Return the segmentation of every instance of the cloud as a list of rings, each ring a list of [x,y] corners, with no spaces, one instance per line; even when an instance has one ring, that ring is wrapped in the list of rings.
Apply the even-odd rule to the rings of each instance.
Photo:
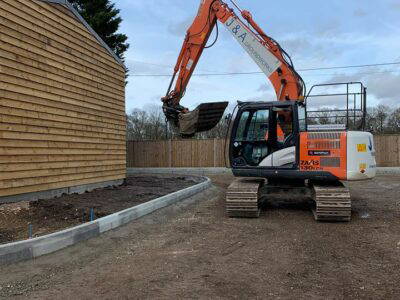
[[[324,83],[339,82],[362,82],[367,88],[368,101],[367,106],[373,106],[379,104],[383,104],[396,107],[400,106],[400,97],[397,95],[400,95],[400,73],[393,73],[383,69],[374,69],[369,72],[367,68],[358,72],[351,74],[339,74],[334,76]]]
[[[268,101],[266,102],[273,101],[277,101],[277,97],[275,93],[273,92],[265,92],[256,96],[252,96],[244,100],[247,102],[248,101]]]
[[[328,63],[331,65],[345,56],[348,51],[349,47],[355,48],[355,44],[358,46],[367,38],[362,35],[353,35],[349,33],[334,32],[333,28],[330,29],[326,28],[326,30],[322,29],[315,29],[312,31],[299,32],[295,34],[292,33],[285,36],[280,39],[280,44],[291,57],[296,67],[300,66],[303,68],[314,67],[327,64]]]
[[[331,95],[333,96],[315,97],[311,97],[307,99],[307,105],[309,110],[311,111],[321,109],[345,109],[347,105],[346,96],[345,96]],[[353,102],[349,100],[349,104],[353,104]],[[321,90],[321,94],[323,93]]]
[[[261,84],[257,90],[257,92],[270,92],[272,91],[272,87],[271,84]]]
[[[358,8],[353,11],[353,16],[358,17],[364,17],[368,15],[367,11],[365,11],[365,10],[361,8]]]
[[[390,3],[390,8],[397,10],[400,10],[400,3],[398,1]]]
[[[270,87],[266,84],[262,84],[257,90],[257,92],[265,92],[270,90]]]
[[[176,36],[184,38],[186,32],[193,21],[193,17],[189,17],[177,23],[170,23],[167,28],[168,32],[173,35]]]
[[[125,63],[129,70],[131,75],[138,74],[171,74],[172,77],[173,67],[171,66],[154,63],[148,63],[129,59],[125,59]]]
[[[382,104],[398,107],[400,103],[400,74],[386,73],[382,73],[378,74],[367,76],[366,84],[369,93],[373,94],[378,100]]]
[[[238,44],[239,48],[239,52],[242,54],[234,56],[229,56],[222,58],[224,59],[226,63],[226,67],[224,69],[228,70],[228,72],[233,72],[231,73],[240,72],[244,72],[250,70],[259,70],[258,66],[256,64],[246,52],[242,51],[242,50]]]
[[[316,37],[323,38],[331,38],[336,36],[340,31],[340,27],[341,23],[337,20],[329,20],[331,21],[326,21],[320,24],[316,27],[315,28],[315,33]]]
[[[280,43],[285,50],[286,48],[286,52],[287,52],[292,55],[297,55],[303,53],[308,52],[314,47],[309,39],[301,36],[299,37],[292,37],[282,40]]]

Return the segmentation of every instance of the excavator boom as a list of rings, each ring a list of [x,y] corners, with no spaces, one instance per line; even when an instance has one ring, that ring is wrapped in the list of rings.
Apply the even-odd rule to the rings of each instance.
[[[277,100],[302,100],[305,93],[304,82],[294,69],[289,57],[276,41],[266,35],[253,19],[249,11],[241,11],[242,18],[248,22],[248,27],[241,19],[227,4],[220,0],[202,0],[196,17],[188,30],[174,70],[173,75],[166,96],[162,98],[164,112],[168,120],[177,127],[183,136],[191,136],[198,132],[211,129],[219,122],[227,106],[228,102],[204,103],[191,112],[180,103],[192,75],[211,35],[218,22],[222,23],[260,68],[271,82],[276,92]]]

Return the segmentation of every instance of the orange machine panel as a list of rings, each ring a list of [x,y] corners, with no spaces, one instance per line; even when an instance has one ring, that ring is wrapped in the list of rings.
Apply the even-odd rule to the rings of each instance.
[[[300,171],[327,171],[342,180],[347,180],[347,133],[343,131],[338,132],[302,132],[300,135]]]

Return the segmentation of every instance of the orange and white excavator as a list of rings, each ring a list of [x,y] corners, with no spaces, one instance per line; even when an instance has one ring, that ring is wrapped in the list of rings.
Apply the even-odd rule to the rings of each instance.
[[[162,98],[164,112],[169,122],[178,129],[182,137],[192,137],[195,133],[211,129],[219,122],[227,106],[228,102],[203,103],[192,111],[184,107],[180,103],[190,79],[213,31],[218,22],[222,23],[255,62],[273,85],[278,101],[264,102],[239,102],[229,130],[229,160],[233,173],[237,178],[228,188],[226,198],[226,210],[229,217],[258,217],[260,212],[260,204],[277,193],[283,197],[289,197],[281,191],[291,190],[291,196],[298,190],[302,193],[307,192],[315,201],[314,214],[316,220],[327,221],[349,221],[351,216],[351,197],[345,182],[351,180],[366,180],[375,177],[376,167],[373,137],[369,132],[349,130],[349,105],[347,104],[347,124],[335,124],[328,126],[321,126],[308,124],[306,105],[307,99],[305,83],[295,70],[290,57],[275,40],[268,36],[257,24],[249,12],[241,9],[234,0],[230,1],[240,13],[241,17],[222,0],[201,0],[197,15],[187,32],[166,96]],[[366,108],[366,90],[360,82],[364,94],[362,105],[364,112]],[[357,127],[362,130],[365,126],[365,112]],[[353,128],[357,125],[354,119]]]

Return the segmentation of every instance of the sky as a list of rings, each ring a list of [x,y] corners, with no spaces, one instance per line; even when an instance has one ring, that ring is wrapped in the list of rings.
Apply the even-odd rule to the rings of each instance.
[[[291,56],[297,70],[311,68],[396,62],[400,62],[400,0],[332,0],[328,1],[314,0],[300,1],[296,0],[276,1],[254,0],[236,0],[240,7],[251,12],[254,19],[266,33],[278,41]],[[113,0],[120,10],[123,21],[119,31],[128,35],[130,45],[125,62],[130,71],[129,83],[126,88],[126,109],[128,113],[136,108],[145,109],[150,106],[161,105],[160,98],[165,95],[171,77],[156,77],[147,75],[171,75],[187,29],[195,17],[201,0]],[[227,101],[234,103],[238,100],[245,101],[261,100],[266,101],[277,100],[271,85],[263,73],[254,75],[224,76],[210,76],[192,77],[181,104],[192,109],[202,102]],[[362,81],[368,90],[368,106],[384,104],[394,107],[400,105],[400,65],[312,71],[299,71],[309,90],[313,84],[350,81]],[[259,71],[258,67],[224,27],[219,25],[220,35],[216,45],[203,53],[195,73],[248,72]],[[317,105],[326,106],[341,106],[344,102],[337,97],[327,103],[320,101]],[[319,94],[327,91],[318,89]],[[214,38],[215,31],[211,36],[210,41]],[[232,7],[230,0],[225,1]]]

